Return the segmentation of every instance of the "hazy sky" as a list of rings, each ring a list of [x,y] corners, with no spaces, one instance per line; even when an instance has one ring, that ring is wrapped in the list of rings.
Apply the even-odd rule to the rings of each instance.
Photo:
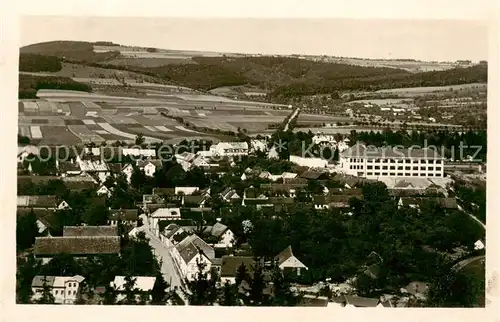
[[[126,45],[148,46],[169,49],[199,50],[246,53],[281,54],[320,54],[342,56],[372,58],[411,58],[423,60],[449,60],[468,59],[476,61],[488,58],[488,23],[477,21],[449,20],[371,20],[349,19],[254,19],[246,18],[228,19],[172,18],[74,17],[23,16],[20,25],[21,32],[20,39],[21,45],[54,40],[110,41]]]

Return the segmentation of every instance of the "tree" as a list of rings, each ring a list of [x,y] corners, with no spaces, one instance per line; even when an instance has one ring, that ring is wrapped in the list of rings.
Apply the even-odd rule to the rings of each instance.
[[[237,273],[236,271],[235,282],[236,286],[240,286],[241,282],[244,281],[248,281],[250,277],[247,270],[246,266],[242,263],[238,268]]]
[[[272,271],[273,295],[271,305],[274,306],[295,306],[300,302],[300,297],[296,295],[291,291],[290,287],[290,283],[287,277],[276,264]]]
[[[52,295],[52,290],[50,286],[48,285],[47,276],[44,276],[42,280],[43,283],[41,296],[36,302],[39,304],[53,304],[55,303],[55,299],[53,293]]]
[[[155,283],[151,292],[152,300],[151,299],[151,304],[158,305],[165,305],[167,300],[167,294],[166,290],[169,286],[169,285],[164,279],[162,275],[163,274],[157,274]]]
[[[105,292],[103,294],[103,304],[108,305],[112,305],[116,304],[117,296],[118,295],[117,291],[113,286],[109,285],[108,284],[105,288]]]
[[[18,251],[20,251],[30,247],[35,243],[35,239],[38,235],[37,219],[33,209],[27,214],[21,216],[17,216],[16,233],[16,244]]]
[[[108,206],[107,208],[105,204],[94,204],[96,205],[91,205],[89,209],[84,212],[82,220],[88,225],[93,226],[103,225],[107,224],[108,219],[110,214],[109,211]]]
[[[257,259],[254,264],[253,275],[250,280],[249,285],[249,294],[247,298],[248,304],[251,306],[265,306],[269,303],[267,294],[265,296],[266,283],[264,277],[263,267],[260,263],[260,259]]]
[[[135,138],[135,144],[140,146],[141,145],[145,142],[145,139],[143,134],[138,134]]]
[[[26,257],[18,260],[17,267],[16,282],[16,295],[17,303],[26,304],[31,303],[32,288],[31,286],[33,278],[39,273],[41,263],[31,254]]]
[[[227,281],[226,282],[222,288],[221,295],[219,300],[219,304],[222,306],[237,306],[241,303],[239,303],[238,292],[238,284],[232,284]]]
[[[122,302],[123,304],[130,305],[137,304],[137,302],[136,295],[138,290],[135,287],[136,282],[136,278],[134,278],[130,275],[126,275],[125,278],[124,289],[125,297],[123,301]]]
[[[188,287],[190,292],[185,292],[188,299],[190,305],[205,305],[210,306],[214,304],[217,300],[216,273],[212,271],[210,276],[206,269],[206,264],[201,261],[197,259],[197,263],[198,271],[195,276],[193,280],[188,282]],[[200,252],[201,256],[202,254],[201,250]]]

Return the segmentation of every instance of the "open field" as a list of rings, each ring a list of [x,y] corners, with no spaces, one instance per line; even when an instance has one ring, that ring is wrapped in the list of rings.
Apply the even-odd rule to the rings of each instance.
[[[43,134],[43,138],[40,144],[45,145],[73,145],[81,143],[81,139],[71,132],[68,127],[64,126],[56,126],[52,127],[50,126],[40,127]]]
[[[487,89],[487,83],[473,83],[469,84],[455,85],[443,86],[421,87],[398,88],[379,90],[374,93],[386,93],[390,94],[394,93],[398,94],[405,93],[416,93],[420,94],[427,93],[440,92],[454,90],[465,90],[477,88],[482,88]]]

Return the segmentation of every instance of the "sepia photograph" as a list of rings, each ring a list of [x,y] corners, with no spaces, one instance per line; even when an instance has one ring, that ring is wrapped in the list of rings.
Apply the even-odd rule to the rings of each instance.
[[[488,23],[476,20],[221,18],[35,16],[20,17],[18,86],[16,252],[15,300],[17,304],[187,306],[370,308],[484,308],[486,304],[486,185],[487,163]]]

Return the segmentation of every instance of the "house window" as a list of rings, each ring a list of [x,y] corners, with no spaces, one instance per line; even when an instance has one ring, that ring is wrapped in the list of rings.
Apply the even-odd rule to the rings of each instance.
[[[367,168],[369,170],[370,170],[374,167],[372,165],[368,165]]]
[[[405,170],[409,170],[407,171],[411,170],[411,167],[410,166],[405,166]]]
[[[383,172],[382,175],[383,176],[387,176],[387,172]]]
[[[374,174],[371,172],[367,172],[367,176],[371,176]]]
[[[55,291],[55,295],[58,295],[58,292],[60,291],[56,290]]]
[[[387,170],[388,168],[388,166],[382,166],[383,171],[384,170]]]
[[[352,169],[353,169],[353,165],[350,165],[349,168]]]
[[[382,162],[383,163],[388,163],[388,160],[387,159],[383,159]]]
[[[425,164],[426,162],[426,160],[420,160],[421,165],[422,164]]]
[[[418,166],[413,166],[413,170],[415,171],[418,170]]]
[[[395,170],[395,166],[390,166],[390,170]]]
[[[372,163],[373,161],[373,159],[367,159],[368,164],[369,163]]]
[[[374,168],[374,169],[379,170],[380,168],[380,166],[376,165]]]
[[[398,173],[397,176],[403,176],[403,173]]]
[[[397,163],[403,163],[404,161],[400,159],[401,160],[397,160]]]
[[[420,176],[423,177],[425,176],[425,173],[420,173]]]
[[[411,160],[407,159],[405,159],[404,162],[407,163],[411,163]]]
[[[436,167],[436,171],[441,171],[441,167]]]
[[[413,173],[412,176],[418,176],[418,173]]]
[[[421,166],[420,169],[421,171],[425,171],[426,169],[426,167],[425,166]]]
[[[418,160],[412,160],[412,163],[418,163]]]
[[[433,177],[435,175],[433,173],[429,173],[428,175],[429,177]]]
[[[403,166],[398,166],[397,169],[399,170],[403,170]]]
[[[389,163],[395,163],[397,162],[393,159],[391,159],[390,158]]]
[[[429,172],[430,171],[433,171],[434,169],[434,167],[428,167]]]
[[[379,176],[380,174],[380,172],[374,172],[375,177],[376,176]]]

